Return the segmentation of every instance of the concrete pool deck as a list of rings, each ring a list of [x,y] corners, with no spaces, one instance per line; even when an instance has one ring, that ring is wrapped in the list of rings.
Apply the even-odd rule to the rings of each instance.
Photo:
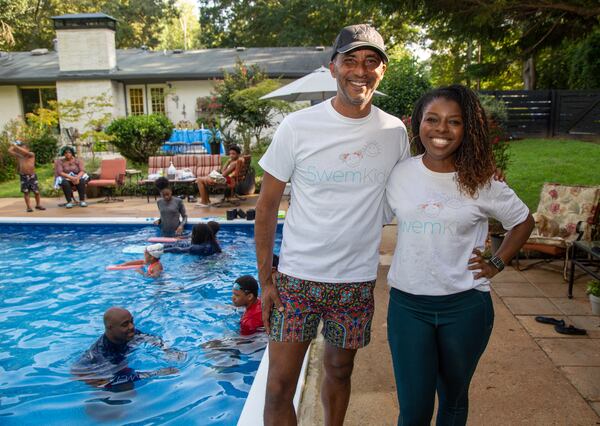
[[[493,293],[496,315],[494,330],[490,343],[480,363],[471,387],[469,424],[482,425],[532,424],[537,425],[600,425],[600,317],[592,315],[584,291],[587,275],[578,278],[574,290],[575,298],[570,300],[566,296],[567,287],[559,273],[540,268],[519,272],[510,267],[493,280]],[[345,425],[395,425],[398,410],[390,357],[386,339],[387,288],[385,278],[395,242],[395,226],[385,227],[380,253],[381,257],[376,294],[376,306],[371,345],[358,353],[353,380],[353,389]],[[58,207],[59,199],[42,199],[48,210],[26,214],[22,198],[0,198],[0,217],[55,218],[82,217],[153,217],[157,215],[156,203],[140,197],[126,197],[125,203],[95,204],[94,199],[88,208],[75,208],[68,210]],[[323,424],[318,392],[320,377],[320,345],[316,344],[313,351],[300,410],[302,425],[318,425]],[[569,337],[556,333],[551,326],[539,324],[534,321],[535,315],[547,315],[565,319],[569,323],[588,330],[588,336]],[[226,208],[198,209],[186,202],[189,218],[198,218],[225,215]],[[238,207],[246,210],[254,207],[257,197],[252,195]],[[285,209],[287,202],[282,202],[281,208]]]

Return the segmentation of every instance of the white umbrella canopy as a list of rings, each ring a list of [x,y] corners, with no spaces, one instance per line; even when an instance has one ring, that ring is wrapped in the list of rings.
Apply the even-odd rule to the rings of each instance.
[[[322,101],[330,98],[336,95],[337,91],[337,81],[332,77],[329,69],[323,66],[310,73],[268,94],[261,97],[261,99],[273,99],[289,101]],[[376,91],[375,94],[385,96],[383,93]]]

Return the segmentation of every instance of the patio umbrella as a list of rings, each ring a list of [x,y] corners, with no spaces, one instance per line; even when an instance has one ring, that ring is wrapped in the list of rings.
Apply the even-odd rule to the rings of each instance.
[[[310,73],[268,94],[261,97],[261,99],[275,99],[289,101],[321,101],[333,97],[337,92],[337,81],[332,77],[329,69],[323,66]],[[386,95],[377,91],[374,94],[386,96]]]

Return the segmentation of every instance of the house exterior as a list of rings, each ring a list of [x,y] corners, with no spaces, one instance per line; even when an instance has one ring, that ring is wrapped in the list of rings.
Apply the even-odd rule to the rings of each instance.
[[[247,64],[256,64],[264,70],[270,78],[279,78],[286,82],[299,78],[328,63],[332,48],[307,47],[208,49],[191,51],[152,51],[145,48],[121,50],[115,47],[116,19],[102,13],[72,14],[53,17],[56,39],[55,50],[39,49],[28,52],[0,52],[0,130],[10,120],[44,106],[51,100],[74,101],[104,95],[111,99],[112,106],[105,109],[115,117],[163,112],[174,124],[184,119],[193,122],[197,119],[196,98],[209,95],[216,79],[222,78],[225,70],[232,70],[238,58]],[[89,116],[76,122],[61,122],[61,128],[74,127],[82,131]]]

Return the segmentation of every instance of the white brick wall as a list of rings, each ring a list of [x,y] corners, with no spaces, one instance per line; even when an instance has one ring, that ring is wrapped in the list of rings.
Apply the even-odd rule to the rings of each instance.
[[[108,70],[113,69],[116,65],[115,36],[115,31],[108,29],[71,29],[69,30],[57,30],[59,66],[61,71],[102,70]]]
[[[56,85],[57,89],[57,97],[59,102],[64,102],[68,100],[75,101],[79,100],[85,97],[89,98],[101,95],[105,93],[112,97],[113,107],[106,110],[115,117],[125,115],[122,113],[123,107],[117,103],[122,102],[122,95],[118,93],[119,84],[108,80],[90,80],[88,81],[58,81]],[[66,128],[71,127],[75,127],[82,133],[87,130],[84,125],[91,119],[85,114],[77,121],[70,122],[65,120],[61,120],[61,127]]]
[[[209,95],[214,85],[213,81],[199,80],[197,81],[180,81],[170,82],[172,87],[168,90],[168,94],[166,98],[166,107],[167,115],[171,121],[175,124],[179,121],[185,119],[193,123],[196,121],[196,98]],[[183,114],[185,105],[185,118]],[[178,99],[177,103],[174,99]]]

